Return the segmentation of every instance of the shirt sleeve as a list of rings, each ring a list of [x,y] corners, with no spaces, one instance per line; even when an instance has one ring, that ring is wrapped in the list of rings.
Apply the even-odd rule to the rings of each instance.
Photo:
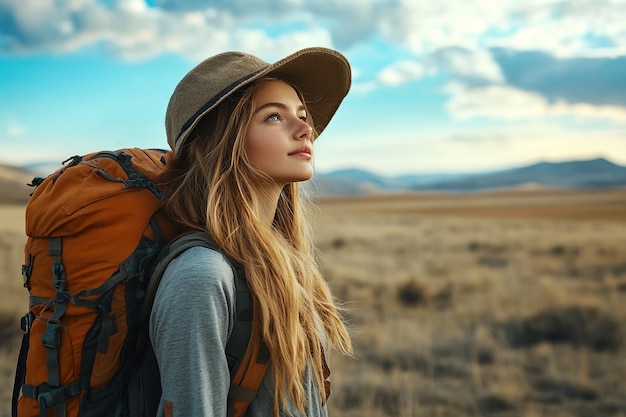
[[[225,349],[233,325],[235,292],[233,271],[221,253],[205,248],[198,247],[189,249],[172,261],[166,270],[158,289],[150,319],[150,336],[161,374],[162,396],[160,401],[158,415],[169,417],[207,416],[225,416],[230,379]]]

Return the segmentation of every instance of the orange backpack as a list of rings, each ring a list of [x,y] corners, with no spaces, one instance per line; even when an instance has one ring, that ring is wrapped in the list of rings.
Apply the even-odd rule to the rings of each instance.
[[[194,234],[173,240],[181,231],[161,210],[165,186],[173,175],[171,154],[158,150],[124,149],[72,157],[56,172],[44,179],[36,177],[32,185],[37,186],[26,208],[26,231],[28,238],[25,248],[24,283],[29,292],[29,310],[22,320],[23,339],[17,366],[12,405],[13,417],[154,416],[160,397],[159,373],[149,341],[147,322],[160,277],[169,261],[189,246],[200,245],[215,248],[206,237]],[[234,266],[238,295],[236,325],[227,347],[232,380],[228,403],[230,416],[242,416],[264,376],[269,359],[252,317],[252,301],[242,268]]]

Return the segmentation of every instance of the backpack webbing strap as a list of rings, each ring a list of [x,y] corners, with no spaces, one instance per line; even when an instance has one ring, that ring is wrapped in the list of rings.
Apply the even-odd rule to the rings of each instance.
[[[243,359],[252,333],[253,308],[252,301],[245,277],[245,273],[242,267],[237,265],[234,269],[235,285],[236,290],[235,301],[235,323],[231,331],[225,351],[230,371],[236,370]]]
[[[150,315],[158,287],[164,272],[171,261],[188,249],[199,246],[215,250],[221,253],[219,247],[205,234],[198,232],[190,232],[182,235],[178,237],[163,248],[153,269],[149,283],[148,283],[140,317],[142,322],[148,319]],[[230,260],[228,261],[233,269],[233,271],[236,277],[237,273]],[[244,277],[243,282],[247,291],[247,284]]]
[[[230,417],[242,416],[254,398],[263,379],[269,364],[269,353],[266,346],[260,338],[259,334],[260,328],[258,322],[254,321],[250,329],[251,333],[249,337],[250,341],[244,354],[231,376],[231,383],[227,400],[227,416]]]
[[[17,417],[17,404],[21,389],[21,388],[25,381],[26,369],[26,362],[29,346],[30,320],[32,320],[32,315],[28,313],[21,319],[21,327],[24,332],[18,358],[14,383],[12,398],[12,417]]]
[[[125,188],[145,188],[152,192],[160,200],[163,198],[164,192],[158,187],[156,183],[143,174],[136,170],[132,163],[132,156],[122,151],[102,151],[90,158],[93,159],[104,157],[112,159],[118,162],[118,163],[128,176],[128,180],[124,180],[112,177],[102,170],[95,166],[97,174],[109,180],[115,181],[119,181],[124,183]]]
[[[86,297],[95,296],[99,296],[109,291],[121,282],[128,278],[127,267],[126,263],[131,261],[127,259],[124,263],[122,263],[116,272],[100,286],[96,288],[82,290],[74,294],[65,291],[61,294],[64,302],[70,302],[75,305],[89,308],[97,310],[100,303],[86,299]],[[29,298],[29,302],[31,306],[37,304],[46,304],[57,299],[55,294],[55,298],[51,299],[44,298],[30,295]]]
[[[81,386],[79,381],[74,382],[60,387],[54,387],[47,383],[43,383],[37,386],[25,384],[22,387],[22,394],[26,397],[32,398],[38,401],[40,410],[40,417],[46,417],[46,410],[51,407],[54,407],[55,411],[55,417],[59,416],[58,412],[62,412],[65,417],[65,402],[71,398],[80,394],[81,392]]]
[[[231,374],[231,381],[227,401],[227,417],[242,416],[254,398],[263,379],[269,362],[269,353],[259,334],[259,325],[254,319],[252,298],[246,282],[244,269],[238,264],[235,268],[236,304],[236,316],[234,325],[226,347],[226,354]]]
[[[61,258],[62,254],[62,242],[60,237],[50,237],[48,255],[54,257],[52,268],[53,276],[53,283],[56,290],[54,301],[54,312],[47,322],[45,331],[42,336],[42,343],[46,350],[46,362],[48,370],[48,384],[53,388],[61,388],[59,356],[61,341],[61,327],[60,320],[67,308],[66,285],[65,269]],[[45,417],[46,409],[53,405],[56,417],[66,417],[66,410],[64,401],[57,403],[54,400],[58,399],[58,396],[50,397],[48,395],[44,397],[38,396],[40,407],[41,415]]]

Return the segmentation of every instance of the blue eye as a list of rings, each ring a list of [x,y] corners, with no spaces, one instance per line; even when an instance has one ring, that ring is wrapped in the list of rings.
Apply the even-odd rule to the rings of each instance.
[[[280,114],[276,113],[269,115],[266,120],[271,121],[280,121]]]

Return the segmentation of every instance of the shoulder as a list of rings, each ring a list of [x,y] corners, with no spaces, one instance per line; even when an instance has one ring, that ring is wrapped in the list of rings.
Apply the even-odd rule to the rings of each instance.
[[[188,299],[207,294],[225,294],[227,298],[232,298],[234,293],[234,271],[231,263],[220,252],[204,247],[194,247],[187,250],[171,261],[165,270],[157,292],[157,298],[177,299],[182,298]]]
[[[186,250],[169,263],[164,275],[167,276],[177,273],[184,273],[192,275],[190,276],[203,275],[209,273],[232,278],[233,274],[233,269],[230,263],[221,252],[208,248],[197,246]]]
[[[164,337],[162,331],[170,332],[173,327],[179,332],[185,333],[188,326],[196,326],[200,323],[208,324],[225,339],[228,334],[235,311],[236,292],[232,266],[220,252],[202,247],[194,247],[187,250],[170,262],[163,275],[158,287],[150,316],[151,335],[155,337]],[[224,327],[220,327],[222,322]],[[190,330],[191,334],[196,334]]]

